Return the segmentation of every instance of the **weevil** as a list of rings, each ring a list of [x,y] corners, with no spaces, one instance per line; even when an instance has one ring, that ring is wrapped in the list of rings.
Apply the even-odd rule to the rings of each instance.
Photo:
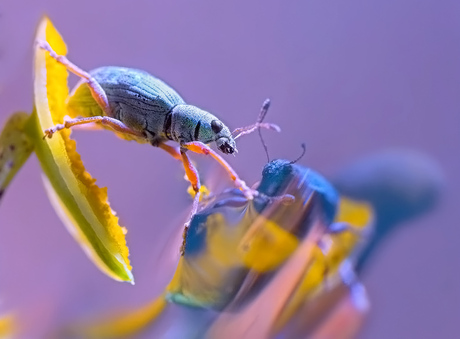
[[[248,187],[224,159],[207,145],[212,142],[216,143],[218,149],[225,154],[235,154],[237,150],[235,141],[238,137],[252,132],[262,127],[278,131],[281,129],[276,125],[262,122],[269,105],[268,100],[264,103],[261,114],[255,124],[237,129],[232,133],[222,121],[212,114],[195,106],[187,104],[174,89],[161,80],[144,71],[130,68],[108,66],[86,72],[68,60],[65,56],[57,54],[46,41],[37,41],[38,46],[48,52],[56,61],[81,78],[68,99],[67,106],[74,116],[85,116],[65,121],[44,131],[44,138],[50,138],[59,130],[89,123],[99,123],[140,142],[147,142],[164,150],[183,163],[187,177],[196,193],[191,213],[192,216],[197,210],[200,192],[200,182],[198,172],[191,162],[186,152],[190,151],[211,156],[223,166],[235,184],[247,198],[252,199],[257,192]],[[167,140],[179,143],[179,149],[166,144]]]

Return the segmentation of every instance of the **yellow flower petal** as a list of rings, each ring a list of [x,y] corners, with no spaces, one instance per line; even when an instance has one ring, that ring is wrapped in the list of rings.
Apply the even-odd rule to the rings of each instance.
[[[48,192],[59,215],[63,221],[94,263],[106,274],[117,280],[133,282],[133,278],[123,229],[118,225],[118,221],[107,200],[106,188],[99,188],[92,177],[85,169],[79,155],[76,150],[76,142],[71,139],[69,130],[63,130],[55,134],[52,139],[42,140],[44,130],[58,123],[62,123],[66,112],[65,101],[68,95],[67,79],[68,71],[49,56],[48,52],[36,47],[35,54],[35,73],[34,88],[36,109],[32,120],[28,127],[28,132],[34,141],[37,156],[49,183]],[[48,19],[44,18],[38,28],[37,39],[46,40],[57,53],[62,55],[66,55],[66,46],[59,34]]]
[[[210,195],[210,191],[205,185],[201,185],[199,191],[201,193],[199,201],[201,202],[203,198],[205,198],[209,196]],[[187,188],[187,192],[192,198],[192,200],[195,196],[195,191],[194,191],[192,186],[191,185]]]
[[[11,338],[15,335],[16,331],[17,324],[16,323],[16,318],[11,314],[3,314],[1,315],[0,316],[0,339],[4,339]]]
[[[244,264],[251,269],[261,273],[267,272],[279,267],[295,250],[298,246],[299,242],[296,237],[275,223],[269,220],[265,220],[262,222],[258,219],[257,221],[259,224],[246,233],[238,249],[243,259]]]
[[[354,227],[355,232],[348,230],[334,234],[324,234],[321,241],[330,244],[326,255],[317,247],[312,251],[313,260],[301,283],[290,301],[277,321],[276,328],[279,329],[294,315],[301,305],[305,303],[320,292],[326,278],[336,274],[341,264],[352,255],[357,248],[357,246],[372,226],[373,220],[373,212],[372,208],[368,203],[358,202],[342,197],[339,202],[338,209],[334,222],[344,222]],[[359,235],[359,231],[364,232]]]
[[[79,337],[90,338],[112,338],[131,337],[152,323],[163,311],[167,305],[167,302],[162,294],[161,296],[152,301],[136,309],[131,310],[108,315],[103,318],[94,320],[90,322],[77,324],[65,330],[65,332],[69,332],[70,335],[75,335]]]

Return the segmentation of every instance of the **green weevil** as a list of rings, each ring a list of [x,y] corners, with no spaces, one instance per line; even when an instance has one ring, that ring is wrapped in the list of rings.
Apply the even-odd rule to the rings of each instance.
[[[144,71],[128,68],[111,66],[98,68],[88,73],[69,61],[65,56],[57,54],[46,41],[37,41],[38,46],[48,52],[56,61],[81,78],[67,101],[67,107],[81,117],[67,120],[44,131],[46,137],[50,138],[59,130],[78,125],[97,122],[109,127],[140,142],[147,142],[166,151],[175,158],[182,161],[187,177],[196,193],[192,210],[192,216],[197,210],[200,192],[200,183],[198,173],[186,154],[187,150],[201,154],[210,155],[224,167],[237,187],[242,191],[247,198],[252,199],[257,192],[248,187],[224,159],[206,144],[215,142],[219,150],[226,154],[235,154],[237,151],[235,139],[242,135],[250,133],[262,127],[278,131],[279,127],[274,124],[262,122],[269,105],[269,100],[265,101],[259,118],[255,124],[237,129],[232,134],[226,125],[214,115],[195,106],[186,104],[179,94],[163,81]],[[177,148],[166,144],[167,140],[178,142],[181,147]]]

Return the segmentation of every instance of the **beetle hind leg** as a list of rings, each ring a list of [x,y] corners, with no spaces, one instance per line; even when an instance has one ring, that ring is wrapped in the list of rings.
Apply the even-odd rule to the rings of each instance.
[[[66,57],[62,55],[58,55],[51,47],[49,43],[43,40],[37,40],[37,45],[42,49],[48,52],[52,58],[65,67],[71,72],[83,79],[85,81],[89,88],[92,96],[101,108],[106,116],[111,116],[111,110],[109,106],[108,100],[105,92],[98,82],[87,72],[83,70],[71,62]]]

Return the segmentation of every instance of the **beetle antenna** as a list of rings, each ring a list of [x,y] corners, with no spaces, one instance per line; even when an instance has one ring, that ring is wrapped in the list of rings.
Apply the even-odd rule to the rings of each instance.
[[[235,140],[244,135],[249,134],[257,130],[257,129],[264,128],[273,130],[277,132],[282,131],[278,125],[271,123],[264,123],[263,121],[267,113],[270,106],[270,100],[266,99],[263,104],[261,110],[257,119],[256,123],[252,125],[235,129],[232,133],[233,137]]]
[[[264,119],[267,113],[270,106],[270,100],[267,98],[264,102],[261,109],[259,116],[257,120],[257,123],[261,123]],[[268,148],[262,134],[260,126],[258,129],[258,133],[262,144],[265,151],[265,153],[267,157],[267,163],[269,163],[270,162],[270,158],[268,150]]]
[[[270,99],[267,98],[264,102],[263,104],[257,120],[257,123],[261,123],[264,120],[269,108],[271,103]]]
[[[301,146],[303,150],[301,155],[296,159],[290,162],[289,164],[295,164],[297,162],[305,155],[306,151],[306,147],[305,143],[302,143]]]
[[[271,162],[270,161],[269,153],[268,152],[268,148],[263,137],[262,132],[261,134],[261,130],[262,129],[258,128],[258,133],[262,144],[265,151],[265,153],[267,157],[267,163]]]

